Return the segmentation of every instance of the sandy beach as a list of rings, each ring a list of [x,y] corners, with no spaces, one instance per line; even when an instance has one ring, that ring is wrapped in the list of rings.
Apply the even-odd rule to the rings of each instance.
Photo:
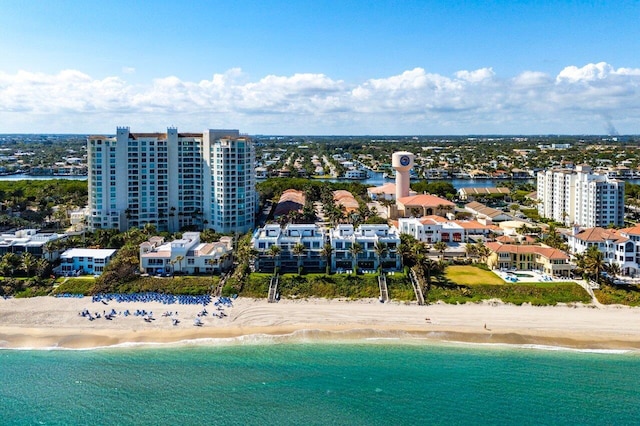
[[[427,306],[399,303],[382,304],[375,300],[354,301],[314,299],[301,301],[285,300],[270,305],[265,300],[237,299],[233,307],[224,309],[228,317],[220,318],[212,317],[213,305],[208,306],[209,315],[202,318],[202,327],[193,326],[194,320],[203,307],[199,305],[164,305],[160,303],[95,303],[89,298],[66,298],[38,297],[27,299],[0,299],[0,348],[67,348],[80,349],[133,344],[193,344],[196,340],[209,344],[256,341],[262,338],[276,336],[281,340],[301,340],[318,339],[335,340],[400,339],[419,342],[442,341],[528,345],[542,345],[586,349],[640,349],[640,309],[619,306],[599,307],[580,305],[546,307],[516,306],[490,302],[479,304],[454,305],[436,304]],[[139,309],[153,312],[154,321],[146,322],[142,317],[117,315],[111,320],[101,318],[90,321],[78,314],[86,308],[92,313],[135,311]],[[162,317],[165,311],[175,312],[172,317]],[[171,318],[180,318],[180,323],[174,326]]]

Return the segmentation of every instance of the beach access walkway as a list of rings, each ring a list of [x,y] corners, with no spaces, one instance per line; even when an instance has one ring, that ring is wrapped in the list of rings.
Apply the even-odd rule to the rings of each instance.
[[[409,273],[409,277],[415,293],[417,301],[419,306],[425,305],[425,302],[420,283],[414,270],[410,268]]]
[[[269,288],[268,297],[268,301],[269,303],[273,303],[277,301],[277,290],[279,279],[279,275],[277,274],[271,278]]]
[[[598,284],[591,281],[583,280],[572,280],[577,284],[584,288],[591,298],[593,305],[599,308],[604,308],[602,307],[606,306],[599,302],[593,290],[595,288],[599,288]]]
[[[378,281],[380,290],[380,301],[384,303],[389,302],[388,288],[387,285],[386,275],[385,273],[381,271],[378,277]]]

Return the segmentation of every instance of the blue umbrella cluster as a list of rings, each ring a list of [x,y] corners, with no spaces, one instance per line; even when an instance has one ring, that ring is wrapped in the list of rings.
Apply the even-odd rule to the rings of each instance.
[[[102,293],[94,295],[92,299],[93,302],[108,302],[112,301],[121,302],[159,302],[165,304],[172,304],[197,305],[201,304],[205,306],[211,303],[212,300],[211,295],[176,295],[153,292],[147,292],[143,293],[133,293],[129,294],[119,293]]]

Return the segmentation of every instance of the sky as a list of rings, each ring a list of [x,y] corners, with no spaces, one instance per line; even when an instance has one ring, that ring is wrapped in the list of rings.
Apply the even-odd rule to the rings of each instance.
[[[335,0],[140,1],[2,0],[0,7],[0,133],[114,133],[117,126],[129,126],[133,132],[163,131],[171,125],[186,133],[211,128],[237,128],[247,134],[336,135],[587,134],[640,134],[640,1],[549,1]]]

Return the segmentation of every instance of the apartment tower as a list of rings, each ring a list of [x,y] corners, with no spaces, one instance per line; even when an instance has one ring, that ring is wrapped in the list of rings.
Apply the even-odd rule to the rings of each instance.
[[[128,127],[117,127],[116,137],[92,136],[88,138],[89,198],[90,215],[88,219],[89,229],[118,229],[122,231],[134,227],[141,227],[148,223],[155,225],[158,230],[174,232],[184,229],[199,229],[210,228],[222,233],[235,232],[245,232],[253,228],[256,205],[255,177],[253,171],[255,156],[251,138],[239,134],[238,130],[208,130],[202,133],[178,133],[177,128],[168,128],[166,133],[131,133]]]
[[[540,216],[560,222],[568,226],[573,224],[585,227],[606,227],[611,224],[618,226],[624,226],[624,196],[625,186],[624,181],[609,178],[605,175],[595,174],[588,165],[576,166],[576,170],[554,169],[537,173],[538,212]]]

